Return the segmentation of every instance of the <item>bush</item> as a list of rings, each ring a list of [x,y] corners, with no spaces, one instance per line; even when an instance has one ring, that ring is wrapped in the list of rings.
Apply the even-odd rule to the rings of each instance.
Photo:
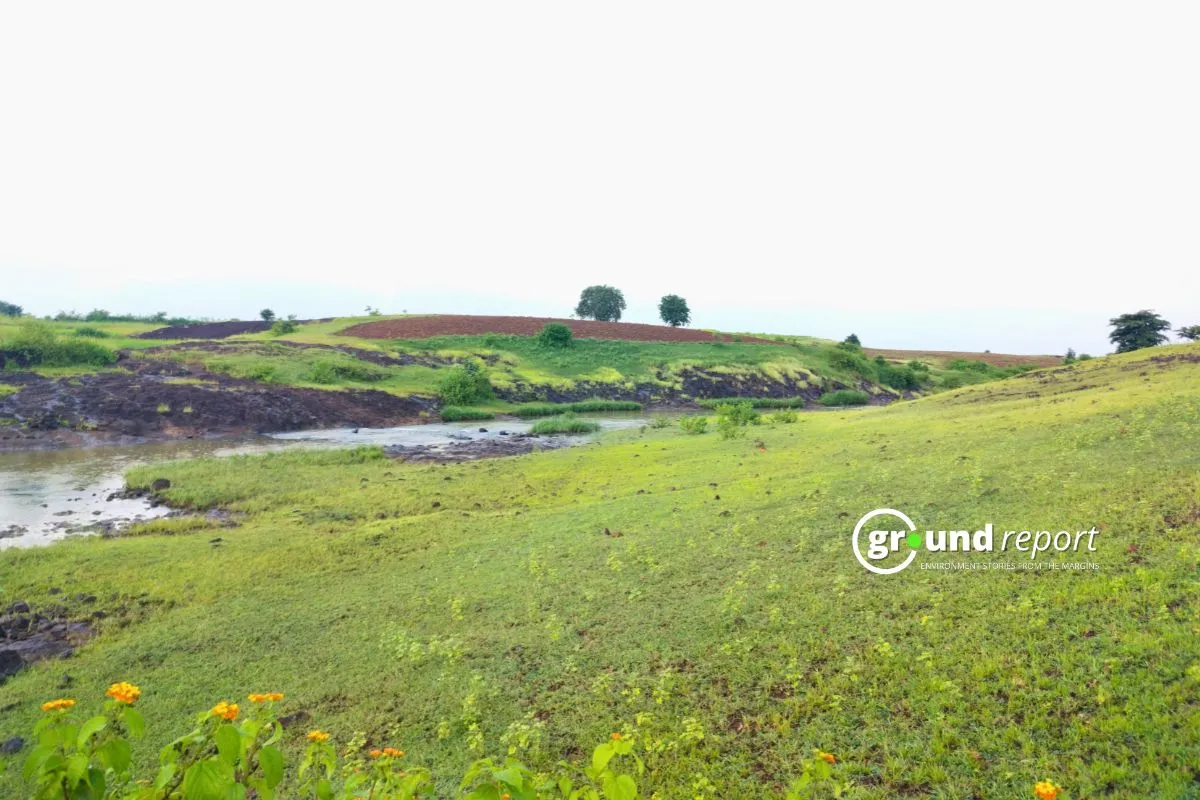
[[[659,415],[653,418],[650,423],[650,427],[653,429],[664,429],[670,427],[671,421],[668,417]]]
[[[829,364],[838,369],[849,371],[861,375],[868,375],[871,371],[869,363],[856,349],[845,349],[840,346],[832,350],[829,356]]]
[[[915,390],[920,388],[922,376],[908,366],[900,367],[891,364],[885,360],[877,359],[876,364],[879,382],[890,387],[903,390]]]
[[[385,379],[389,374],[387,370],[368,363],[355,360],[320,360],[313,364],[308,377],[311,382],[325,385],[346,382],[373,382]]]
[[[466,408],[459,406],[444,406],[440,412],[442,420],[448,422],[486,420],[490,420],[495,418],[495,414],[491,412],[478,409]]]
[[[680,419],[679,424],[682,431],[687,434],[692,435],[697,435],[705,433],[707,429],[708,421],[707,417],[703,416],[688,416]]]
[[[468,361],[450,369],[439,385],[439,395],[444,405],[455,406],[468,406],[491,400],[493,395],[487,373],[476,362]]]
[[[559,323],[547,323],[537,337],[537,342],[540,346],[554,348],[562,348],[571,347],[573,340],[573,334],[569,326]]]
[[[843,389],[824,394],[819,398],[818,402],[826,406],[841,406],[864,405],[868,403],[870,398],[866,392],[855,390]]]
[[[23,311],[22,307],[8,302],[0,301],[0,316],[18,317],[22,315]]]
[[[771,397],[732,397],[728,398],[708,398],[696,400],[697,405],[706,408],[715,408],[721,405],[749,402],[753,408],[803,408],[806,404],[806,399],[802,397],[777,398]]]
[[[756,425],[761,424],[761,415],[746,401],[736,403],[719,405],[716,409],[717,415],[717,427],[721,437],[727,439],[734,438],[744,435],[744,428],[748,425]]]
[[[82,326],[74,330],[74,335],[78,337],[93,338],[108,338],[110,334],[98,328],[90,326]]]
[[[861,349],[861,342],[859,338],[856,334],[852,333],[841,342],[842,345],[856,349]]]
[[[962,374],[956,373],[946,373],[939,378],[939,385],[945,389],[953,389],[963,387],[966,383],[966,379]]]
[[[20,367],[53,366],[74,366],[78,365],[105,366],[116,362],[117,356],[112,350],[98,343],[75,338],[59,339],[47,324],[34,320],[29,320],[21,324],[16,335],[0,343],[0,353]]]
[[[775,423],[781,423],[788,424],[795,423],[798,419],[798,415],[793,411],[784,409],[773,413],[770,420]]]
[[[533,425],[530,432],[535,435],[566,434],[578,434],[593,433],[600,430],[600,425],[592,421],[579,419],[572,412],[560,416],[540,420]]]
[[[298,326],[295,320],[295,315],[289,315],[288,318],[274,321],[270,329],[271,335],[280,336],[293,333],[297,330]]]

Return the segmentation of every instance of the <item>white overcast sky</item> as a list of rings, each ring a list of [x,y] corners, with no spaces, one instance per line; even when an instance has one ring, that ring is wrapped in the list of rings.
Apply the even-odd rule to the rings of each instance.
[[[855,330],[867,345],[1022,352],[1107,351],[1107,318],[1144,307],[1157,309],[1176,325],[1200,322],[1200,9],[1196,2],[646,2],[220,3],[7,3],[0,12],[0,297],[37,314],[92,309],[249,318],[264,306],[306,317],[359,312],[367,303],[387,311],[567,315],[583,285],[604,282],[623,288],[633,321],[653,321],[661,294],[683,294],[699,327],[840,337]]]

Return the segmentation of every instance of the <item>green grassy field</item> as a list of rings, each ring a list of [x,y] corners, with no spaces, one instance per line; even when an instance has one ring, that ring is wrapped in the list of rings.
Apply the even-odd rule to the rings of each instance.
[[[1200,788],[1200,449],[1200,346],[1175,346],[1106,358],[884,407],[805,414],[795,424],[764,424],[742,439],[684,435],[675,427],[612,434],[601,443],[514,458],[454,465],[404,465],[367,451],[305,452],[184,462],[131,473],[134,485],[169,477],[172,502],[235,513],[237,528],[213,530],[189,521],[156,523],[127,538],[78,540],[0,556],[3,596],[44,606],[85,593],[105,612],[98,638],[69,661],[41,664],[0,686],[1,735],[27,732],[52,696],[95,697],[114,680],[138,683],[151,732],[136,754],[146,766],[198,709],[254,691],[286,691],[285,708],[310,714],[285,742],[296,753],[308,726],[329,729],[339,743],[394,744],[441,776],[447,796],[465,764],[482,754],[513,752],[537,769],[581,758],[614,730],[633,738],[647,767],[641,791],[659,799],[776,797],[816,748],[835,754],[844,797],[1029,798],[1035,780],[1052,779],[1071,797],[1193,797]],[[859,517],[878,506],[903,509],[922,527],[1097,528],[1096,571],[908,570],[888,577],[865,572],[851,554],[850,533]],[[996,565],[1015,556],[922,554],[921,563],[966,559]],[[11,768],[0,780],[0,794],[14,794],[18,779]],[[1082,559],[1042,553],[1044,564]]]

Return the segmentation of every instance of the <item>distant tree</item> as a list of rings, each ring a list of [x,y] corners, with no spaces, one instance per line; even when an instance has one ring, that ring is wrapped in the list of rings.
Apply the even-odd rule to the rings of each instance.
[[[690,324],[690,310],[685,299],[678,295],[670,294],[661,298],[659,306],[660,317],[663,322],[673,327]]]
[[[1068,348],[1063,361],[1064,364],[1070,364],[1074,363],[1077,359],[1076,353],[1072,348]]]
[[[21,306],[6,302],[0,300],[0,315],[12,317],[17,317],[22,315],[23,309]]]
[[[260,316],[263,321],[270,323],[274,321],[276,317],[275,312],[269,308],[265,308],[260,311]]]
[[[1200,325],[1192,325],[1179,328],[1176,332],[1179,337],[1192,341],[1200,340]]]
[[[856,346],[857,347],[861,347],[861,342],[859,338],[856,334],[852,333],[843,340],[843,343]]]
[[[112,314],[108,311],[103,309],[93,309],[84,317],[84,321],[95,322],[109,321],[112,317]]]
[[[365,306],[365,313],[369,316],[375,317],[376,316],[381,316],[380,310],[369,305]]]
[[[1159,345],[1166,342],[1169,338],[1162,332],[1170,329],[1170,323],[1151,310],[1142,310],[1135,313],[1124,314],[1110,320],[1110,324],[1113,328],[1109,336],[1110,341],[1116,346],[1118,353],[1127,352]]]
[[[595,285],[584,288],[574,312],[577,317],[585,319],[589,318],[599,321],[619,321],[626,307],[626,303],[621,291],[608,285]]]

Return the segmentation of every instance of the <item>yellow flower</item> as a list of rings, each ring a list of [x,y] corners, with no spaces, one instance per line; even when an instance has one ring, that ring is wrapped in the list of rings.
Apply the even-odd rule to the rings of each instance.
[[[326,732],[318,730],[313,730],[308,733],[307,737],[308,741],[316,743],[324,742],[329,740],[330,734]]]
[[[40,709],[45,712],[57,711],[69,709],[76,705],[75,699],[61,698],[43,703]]]
[[[830,764],[835,764],[837,761],[836,757],[833,754],[819,750],[817,752],[817,756],[821,759],[825,761]]]
[[[1033,792],[1036,797],[1040,800],[1054,800],[1058,797],[1060,789],[1053,783],[1047,780],[1043,780],[1035,784]]]
[[[275,692],[268,693],[258,693],[247,695],[250,702],[258,704],[269,702],[278,702],[284,698],[284,694]]]
[[[106,691],[106,695],[120,703],[131,705],[139,699],[141,694],[140,688],[128,682],[120,682],[112,684]]]
[[[239,705],[221,701],[210,710],[211,715],[231,722],[235,720],[238,716],[240,709]]]

